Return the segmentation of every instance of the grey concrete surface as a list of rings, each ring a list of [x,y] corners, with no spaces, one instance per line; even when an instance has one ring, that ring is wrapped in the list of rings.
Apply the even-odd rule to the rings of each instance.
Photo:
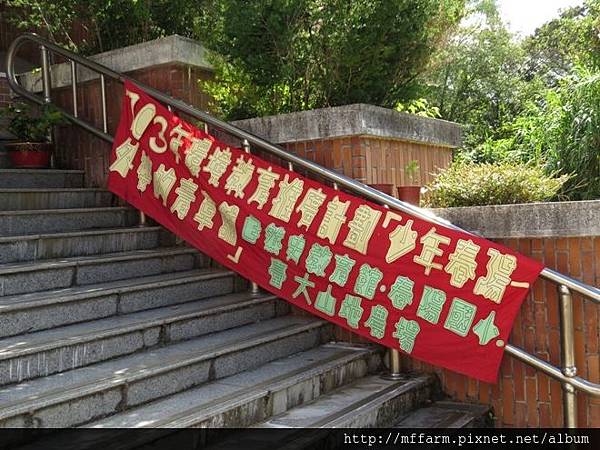
[[[113,195],[108,191],[100,189],[22,189],[0,189],[0,210],[25,210],[48,209],[79,208],[106,207],[111,206]]]
[[[161,245],[161,227],[133,227],[131,228],[119,228],[100,230],[92,230],[77,232],[41,234],[33,235],[0,237],[0,264],[4,264],[16,262],[34,261],[57,258],[65,258],[96,255],[108,253],[123,252],[155,248]]]
[[[271,355],[273,349],[290,348],[289,339],[295,336],[301,336],[312,343],[312,336],[326,324],[313,319],[284,317],[244,326],[195,339],[119,358],[10,386],[0,387],[0,426],[11,420],[28,415],[45,418],[45,422],[39,421],[38,425],[44,427],[53,426],[54,423],[68,421],[72,427],[91,419],[91,414],[98,418],[110,412],[115,414],[118,410],[107,411],[103,406],[108,402],[104,395],[112,396],[116,388],[120,393],[120,407],[126,407],[128,401],[138,402],[144,399],[156,399],[178,392],[191,386],[189,380],[199,384],[219,376],[208,370],[215,362],[233,352],[243,357],[243,348],[261,348],[264,355]],[[70,408],[71,403],[86,401],[85,408]],[[136,391],[135,396],[131,398],[127,395],[132,386]],[[285,356],[295,353],[292,348]],[[84,417],[80,415],[81,410],[85,412]],[[275,360],[274,355],[269,361]]]
[[[79,188],[83,186],[83,179],[84,175],[83,171],[71,170],[35,169],[12,169],[2,168],[0,171],[0,189],[33,188]]]
[[[591,201],[557,202],[486,206],[437,209],[432,210],[435,214],[467,230],[489,238],[561,237],[578,236],[600,236],[600,199]]]
[[[16,236],[36,234],[45,234],[55,232],[63,232],[89,230],[93,229],[123,227],[137,225],[139,220],[137,211],[127,207],[114,207],[110,208],[91,208],[61,209],[13,211],[0,211],[0,236]]]
[[[377,106],[365,104],[350,105],[312,110],[236,121],[232,124],[275,143],[284,143],[351,136],[371,136],[398,139],[413,142],[430,144],[454,148],[462,145],[462,126],[456,123],[413,115]]]

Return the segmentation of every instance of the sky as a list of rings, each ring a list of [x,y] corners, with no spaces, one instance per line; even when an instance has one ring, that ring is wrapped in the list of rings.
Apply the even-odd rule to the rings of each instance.
[[[574,6],[581,5],[584,0],[497,0],[503,20],[509,23],[509,29],[524,36],[532,34],[536,28],[549,20],[558,16],[559,10]]]

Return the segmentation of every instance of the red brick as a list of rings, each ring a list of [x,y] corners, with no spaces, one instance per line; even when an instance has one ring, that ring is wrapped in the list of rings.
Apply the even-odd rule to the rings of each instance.
[[[552,426],[551,416],[550,409],[550,404],[546,403],[541,403],[538,405],[539,417],[539,427],[547,428]]]
[[[539,423],[538,411],[537,407],[538,403],[537,378],[526,378],[527,392],[527,400],[526,404],[528,405],[527,420],[527,425],[531,427],[537,427]]]
[[[600,427],[600,404],[590,404],[589,407],[589,427],[593,427],[596,428]]]
[[[550,383],[551,395],[551,415],[552,427],[563,427],[562,412],[563,405],[562,400],[562,388],[559,382],[553,381]]]
[[[507,388],[505,381],[504,383],[502,395],[502,420],[504,424],[509,425],[515,425],[514,416],[515,403],[512,390]]]

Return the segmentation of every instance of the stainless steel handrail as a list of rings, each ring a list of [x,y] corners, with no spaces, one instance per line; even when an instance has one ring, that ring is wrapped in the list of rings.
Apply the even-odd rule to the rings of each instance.
[[[415,216],[421,219],[474,235],[424,209],[408,204],[348,177],[288,152],[283,148],[226,122],[220,120],[183,102],[87,58],[83,57],[61,47],[33,33],[27,33],[17,37],[11,44],[7,53],[7,68],[8,82],[12,90],[22,97],[39,104],[50,103],[51,73],[48,52],[57,54],[68,60],[71,66],[74,115],[59,107],[60,111],[71,121],[99,138],[112,143],[113,138],[107,131],[105,77],[121,82],[128,80],[138,85],[149,94],[172,109],[186,114],[244,141],[245,150],[250,152],[250,144],[287,162],[289,168],[301,168],[330,181],[335,188],[344,188],[374,202]],[[540,276],[558,285],[561,316],[561,330],[562,368],[556,367],[510,344],[505,347],[507,353],[527,364],[540,370],[561,382],[564,390],[565,426],[576,427],[575,389],[593,396],[600,396],[600,385],[581,378],[576,375],[571,291],[577,292],[596,303],[600,303],[600,289],[586,284],[548,268],[544,268]],[[101,130],[81,119],[77,113],[76,76],[76,65],[80,65],[99,74],[102,88],[102,103],[103,121]],[[14,66],[15,59],[19,48],[27,41],[39,44],[42,56],[42,73],[43,97],[28,91],[19,84]]]

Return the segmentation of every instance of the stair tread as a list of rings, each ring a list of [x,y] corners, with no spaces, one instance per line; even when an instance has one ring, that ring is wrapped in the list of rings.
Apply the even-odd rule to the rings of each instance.
[[[278,428],[282,427],[293,428],[328,428],[342,426],[345,421],[353,417],[361,410],[367,410],[388,399],[422,386],[430,382],[430,376],[424,375],[397,381],[385,380],[379,376],[368,376],[323,396],[312,402],[292,409],[263,423],[255,425],[259,428]]]
[[[448,402],[436,402],[430,406],[419,409],[410,413],[396,424],[394,428],[462,428],[468,425],[475,420],[482,417],[489,411],[489,407],[482,405]]]
[[[352,347],[332,343],[286,357],[266,364],[256,369],[241,373],[212,382],[200,386],[100,420],[87,425],[85,427],[110,428],[166,427],[177,428],[189,426],[211,416],[265,394],[265,392],[274,391],[297,384],[327,370],[373,351],[366,348]]]
[[[180,246],[178,247],[161,247],[154,249],[146,249],[86,256],[81,256],[35,261],[13,262],[0,265],[0,275],[11,273],[17,273],[64,267],[80,266],[129,260],[144,259],[149,257],[166,256],[197,253],[197,250],[190,247]]]
[[[118,233],[139,233],[160,231],[163,228],[159,226],[146,226],[142,227],[136,226],[128,226],[130,227],[108,228],[89,229],[76,231],[49,233],[15,236],[8,236],[0,237],[0,243],[29,240],[45,239],[50,238],[57,238],[82,237],[100,235],[106,235]]]
[[[0,314],[15,309],[29,308],[39,305],[59,303],[100,296],[104,296],[114,293],[121,293],[148,289],[157,287],[174,285],[220,277],[231,276],[233,272],[226,270],[209,268],[147,276],[95,284],[66,288],[0,297]]]
[[[4,188],[0,187],[0,193],[42,193],[81,192],[97,192],[106,193],[111,192],[106,189],[102,188],[88,188],[80,187],[82,188],[75,187],[71,188],[67,187],[38,187],[8,188]]]
[[[37,210],[0,210],[0,216],[27,215],[57,214],[72,214],[77,213],[100,212],[118,212],[133,211],[131,207],[127,206],[108,206],[106,207],[73,208],[35,209]]]
[[[5,173],[20,173],[37,174],[41,173],[48,174],[84,174],[84,170],[66,169],[26,169],[4,168],[0,168],[0,174]]]
[[[88,366],[0,388],[0,419],[26,412],[34,406],[38,408],[66,399],[74,398],[163,373],[185,365],[213,358],[216,356],[253,347],[262,343],[279,340],[284,337],[324,326],[324,322],[316,318],[284,316],[202,336],[197,338],[142,352],[120,357]]]
[[[148,328],[186,317],[199,316],[220,309],[242,304],[263,302],[276,297],[269,295],[262,295],[254,298],[250,293],[236,293],[219,296],[209,299],[205,299],[116,316],[40,331],[0,339],[0,361],[38,352],[45,350],[59,348],[65,345],[77,345],[92,341],[101,337],[116,336],[129,331]]]

